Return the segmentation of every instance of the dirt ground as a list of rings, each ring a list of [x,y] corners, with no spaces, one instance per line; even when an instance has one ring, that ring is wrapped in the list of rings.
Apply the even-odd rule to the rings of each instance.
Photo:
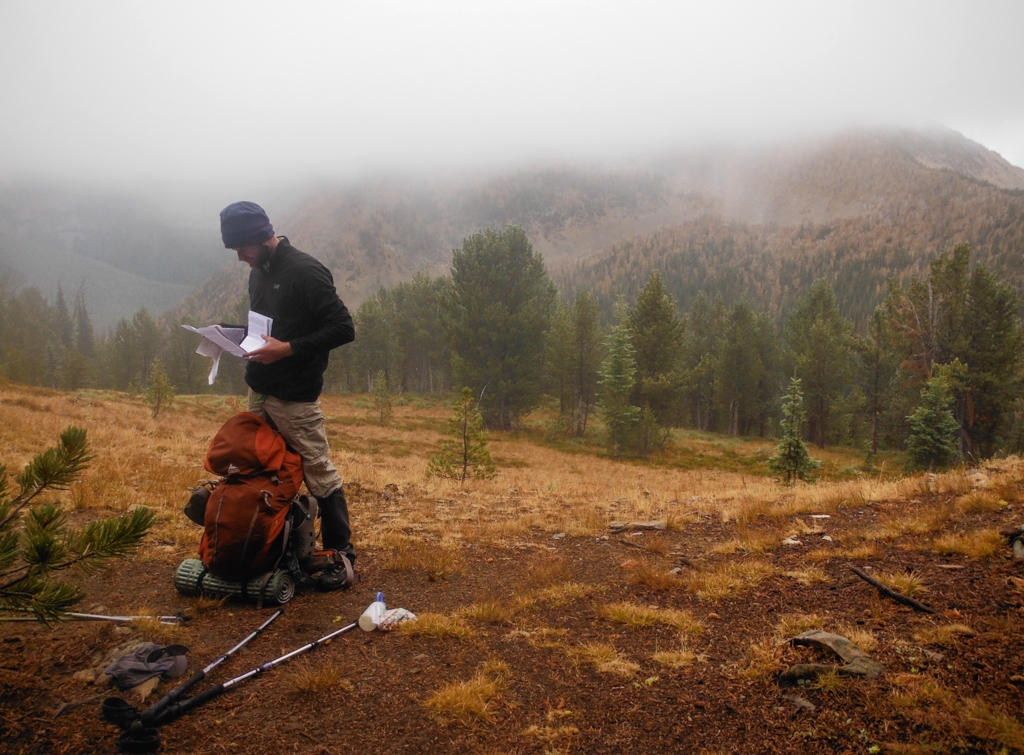
[[[383,551],[363,551],[357,564],[365,582],[343,593],[302,592],[268,630],[213,673],[213,682],[224,681],[354,620],[381,589],[389,605],[458,619],[459,633],[353,632],[248,682],[161,730],[163,753],[349,753],[367,748],[380,753],[950,752],[1015,752],[1021,746],[1024,703],[1024,564],[1006,547],[988,558],[938,554],[920,546],[923,536],[905,532],[859,562],[824,537],[884,521],[904,506],[932,507],[950,502],[938,495],[912,502],[877,502],[838,508],[819,533],[802,536],[798,545],[730,552],[714,547],[736,537],[740,525],[709,519],[679,523],[665,531],[574,538],[539,531],[510,548],[465,546],[456,569],[411,567]],[[149,626],[116,628],[108,623],[71,622],[50,628],[28,623],[0,623],[0,753],[115,753],[118,730],[100,718],[100,701],[114,692],[73,677],[126,639],[141,637],[190,646],[189,675],[219,655],[263,621],[274,609],[235,604],[216,606],[177,595],[171,574],[187,551],[169,546],[87,578],[84,611],[189,613],[192,621],[176,633]],[[817,650],[793,647],[780,640],[809,626],[860,631],[878,642],[868,653],[886,669],[876,680],[828,675],[802,687],[779,684],[779,672],[800,661],[836,662]],[[484,715],[459,718],[425,704],[443,686],[478,678],[489,672],[496,684]],[[915,596],[939,612],[930,616],[884,598],[848,569],[852,562],[878,573],[911,573],[925,588]],[[716,599],[687,588],[686,574],[726,563],[748,564],[755,577],[734,595]],[[679,629],[664,623],[641,627],[609,618],[606,607],[619,603],[688,611],[699,623],[683,642]],[[610,646],[634,667],[601,672],[583,649]],[[972,525],[1006,529],[1021,517],[1011,507],[972,514]],[[356,485],[350,492],[353,511],[366,511],[382,500],[382,491]],[[676,668],[652,657],[684,645],[694,653],[691,662]],[[766,523],[762,517],[742,526],[747,541]],[[171,681],[148,698],[149,705],[177,683]],[[677,565],[679,577],[662,577]]]

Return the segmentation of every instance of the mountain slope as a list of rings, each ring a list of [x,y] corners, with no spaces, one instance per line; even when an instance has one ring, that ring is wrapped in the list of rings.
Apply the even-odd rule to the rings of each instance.
[[[0,269],[25,286],[36,286],[51,299],[60,283],[67,295],[82,288],[93,325],[100,331],[145,306],[156,315],[182,300],[225,262],[223,250],[205,231],[159,219],[155,211],[139,201],[125,196],[36,184],[0,187]]]

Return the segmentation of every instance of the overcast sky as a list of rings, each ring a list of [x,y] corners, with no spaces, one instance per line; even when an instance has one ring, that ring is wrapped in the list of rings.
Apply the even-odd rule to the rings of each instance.
[[[1024,2],[952,2],[709,2],[471,1],[189,2],[0,0],[0,104],[0,178],[39,174],[102,180],[212,182],[275,174],[297,179],[345,177],[369,171],[495,166],[523,161],[617,158],[732,138],[770,138],[850,125],[944,123],[1024,167]]]

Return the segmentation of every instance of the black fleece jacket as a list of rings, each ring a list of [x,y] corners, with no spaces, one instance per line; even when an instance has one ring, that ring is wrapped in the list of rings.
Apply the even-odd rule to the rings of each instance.
[[[263,263],[251,271],[249,281],[250,309],[273,319],[271,335],[278,340],[290,343],[294,354],[271,364],[248,362],[244,378],[252,391],[287,401],[311,402],[317,400],[323,388],[323,375],[328,365],[330,350],[355,340],[353,321],[348,310],[337,294],[330,271],[313,257],[292,247],[286,237],[280,237],[276,248]]]

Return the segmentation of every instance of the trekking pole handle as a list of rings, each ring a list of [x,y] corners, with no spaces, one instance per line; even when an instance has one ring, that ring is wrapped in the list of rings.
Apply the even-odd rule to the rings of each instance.
[[[210,688],[195,696],[169,706],[163,710],[162,714],[151,723],[155,726],[162,726],[180,718],[193,709],[223,694],[227,689],[224,683]]]
[[[162,715],[152,723],[156,726],[161,726],[176,720],[191,710],[202,705],[247,680],[263,673],[284,662],[289,659],[313,649],[335,637],[358,627],[358,622],[354,622],[286,654],[249,671],[242,675],[211,688],[197,695],[165,708]]]
[[[280,608],[262,624],[233,647],[216,659],[203,669],[197,672],[187,681],[172,690],[141,714],[142,725],[147,725],[153,721],[170,705],[174,703],[218,666],[229,658],[245,645],[265,630],[269,625],[283,614],[284,609]]]

